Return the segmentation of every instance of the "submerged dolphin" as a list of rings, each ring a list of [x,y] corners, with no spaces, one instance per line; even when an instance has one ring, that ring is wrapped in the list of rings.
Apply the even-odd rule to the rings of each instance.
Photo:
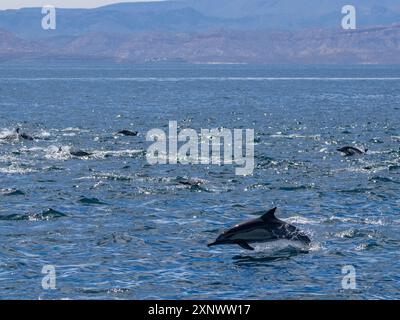
[[[18,135],[16,133],[12,133],[14,134],[8,135],[1,137],[1,140],[4,140],[9,141],[14,140],[18,138]]]
[[[122,130],[117,133],[125,136],[137,136],[138,134],[138,132],[136,131],[124,130]]]
[[[339,148],[336,150],[343,153],[347,156],[361,155],[366,153],[369,150],[367,149],[366,149],[363,151],[357,148],[349,146],[344,146],[346,147]]]
[[[76,150],[78,151],[71,151],[70,154],[77,157],[87,157],[92,155],[92,153],[87,152],[80,150]]]
[[[68,152],[70,153],[70,154],[77,157],[88,157],[92,155],[92,153],[87,152],[80,150],[73,150]],[[59,147],[59,148],[58,152],[62,152],[63,151],[62,147]]]
[[[30,136],[25,133],[21,133],[20,130],[20,128],[16,128],[14,132],[14,133],[8,135],[1,138],[3,140],[9,140],[22,139],[31,141],[35,139],[34,138]]]
[[[307,245],[309,245],[311,241],[309,237],[295,227],[275,217],[275,212],[277,208],[273,208],[259,218],[251,220],[235,226],[221,234],[216,240],[215,242],[208,244],[208,247],[217,245],[230,244],[236,244],[247,250],[253,250],[255,249],[248,244],[250,243],[256,243],[272,241],[282,239],[294,240],[299,241]]]

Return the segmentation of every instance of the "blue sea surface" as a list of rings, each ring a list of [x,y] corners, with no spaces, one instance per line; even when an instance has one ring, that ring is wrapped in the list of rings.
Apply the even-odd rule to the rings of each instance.
[[[67,63],[61,64],[0,65],[0,299],[381,299],[400,299],[400,66],[320,66],[306,67],[282,66],[158,64],[133,65]],[[233,165],[150,165],[146,159],[146,133],[155,127],[167,131],[170,120],[177,121],[179,129],[192,128],[199,132],[201,128],[255,129],[255,168],[252,175],[237,176]],[[275,205],[279,208],[277,216],[307,232],[313,241],[309,251],[272,243],[255,252],[246,251],[238,246],[206,247],[226,228],[255,217]],[[56,290],[47,290],[42,287],[44,265],[54,265],[56,272]],[[370,149],[365,156],[345,157],[335,150],[345,144]],[[343,287],[343,266],[354,266],[356,273],[356,289],[348,290]],[[16,127],[33,136],[35,140],[5,139]],[[92,153],[90,157],[73,157],[68,150],[79,149]],[[122,129],[139,131],[138,137],[126,137],[115,134]]]

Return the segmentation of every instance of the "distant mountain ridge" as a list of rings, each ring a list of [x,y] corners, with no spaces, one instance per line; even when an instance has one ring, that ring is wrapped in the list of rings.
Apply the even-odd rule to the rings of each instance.
[[[201,62],[293,63],[399,63],[400,51],[400,0],[351,0],[357,9],[358,30],[345,31],[341,29],[340,24],[342,18],[341,7],[349,1],[334,0],[176,0],[172,1],[137,3],[121,3],[93,9],[57,9],[57,30],[46,31],[41,28],[41,8],[32,8],[0,11],[0,61],[15,59],[103,59],[122,62],[174,61]]]
[[[0,11],[0,28],[11,31],[21,37],[26,38],[48,37],[49,35],[66,36],[78,36],[90,32],[128,33],[137,32],[205,32],[217,29],[251,30],[262,29],[294,30],[308,28],[339,28],[342,16],[341,9],[343,5],[348,4],[346,0],[180,0],[170,1],[135,3],[121,3],[93,9],[57,9],[57,30],[51,33],[41,29],[41,8],[34,8]],[[351,3],[356,6],[358,23],[360,27],[365,27],[377,25],[388,25],[400,22],[400,0],[352,0]]]
[[[320,29],[293,31],[270,31],[266,30],[252,31],[218,31],[202,33],[159,33],[155,32],[141,33],[133,33],[129,35],[119,35],[103,33],[89,33],[83,36],[68,38],[62,38],[52,41],[44,39],[37,41],[24,41],[9,34],[0,31],[0,39],[3,44],[0,48],[0,60],[11,60],[26,59],[47,61],[64,59],[87,60],[101,60],[138,63],[151,62],[177,61],[193,63],[258,63],[277,64],[281,63],[312,64],[400,64],[400,25],[387,27],[371,28],[354,31],[336,31]]]

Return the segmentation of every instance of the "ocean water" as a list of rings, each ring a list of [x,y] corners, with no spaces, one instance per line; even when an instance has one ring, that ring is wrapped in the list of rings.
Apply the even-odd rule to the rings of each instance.
[[[0,299],[375,299],[400,298],[400,196],[400,68],[391,66],[302,67],[280,66],[152,64],[140,65],[78,64],[61,65],[0,65]],[[169,120],[176,120],[180,129],[251,128],[255,131],[255,168],[252,175],[237,176],[232,165],[149,165],[146,159],[146,133],[153,128],[168,130]],[[274,206],[279,207],[278,217],[293,224],[308,233],[313,241],[309,250],[300,249],[289,243],[271,243],[259,246],[255,252],[246,252],[238,246],[207,247],[225,228],[254,217]],[[56,290],[47,290],[42,287],[42,267],[50,264],[56,269]],[[370,149],[365,156],[344,157],[335,149],[346,144]],[[356,273],[356,288],[348,291],[342,287],[344,266],[354,266]],[[33,141],[5,138],[17,127],[34,137]],[[89,157],[77,158],[68,154],[74,148],[94,153]],[[124,137],[114,134],[121,129],[138,130],[138,137]]]

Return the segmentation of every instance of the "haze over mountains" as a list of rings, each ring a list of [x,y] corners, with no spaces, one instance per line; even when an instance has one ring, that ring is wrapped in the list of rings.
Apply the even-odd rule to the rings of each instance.
[[[57,30],[45,30],[41,29],[41,8],[32,8],[0,11],[0,59],[101,59],[134,62],[161,61],[218,62],[297,63],[399,63],[400,43],[400,0],[352,0],[351,4],[357,8],[357,30],[349,31],[341,30],[341,8],[350,2],[340,0],[177,0],[170,1],[143,3],[123,3],[92,9],[57,9]]]

